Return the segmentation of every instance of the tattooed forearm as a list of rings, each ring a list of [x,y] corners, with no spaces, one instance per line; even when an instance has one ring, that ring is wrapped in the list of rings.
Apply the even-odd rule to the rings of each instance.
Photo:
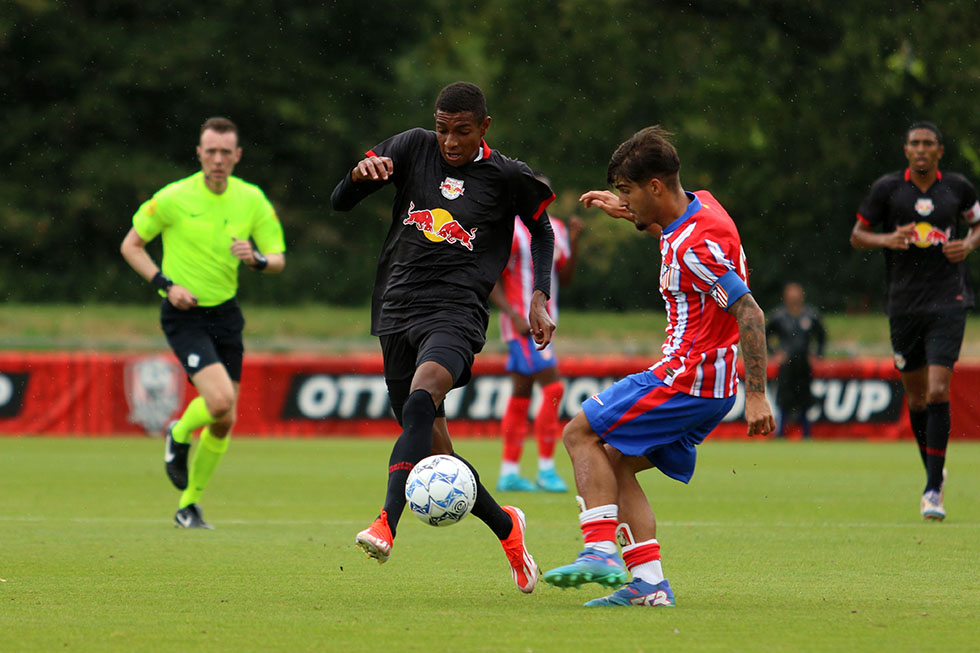
[[[739,327],[740,343],[745,369],[745,376],[746,392],[765,392],[766,382],[766,345],[764,313],[755,301],[751,294],[745,294],[730,307],[729,311],[736,319]]]

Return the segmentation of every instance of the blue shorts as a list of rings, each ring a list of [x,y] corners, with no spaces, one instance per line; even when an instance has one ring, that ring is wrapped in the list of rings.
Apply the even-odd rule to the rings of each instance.
[[[558,362],[550,346],[539,352],[531,334],[508,341],[509,355],[506,371],[530,377],[546,369],[554,367]]]
[[[686,483],[692,478],[696,462],[696,447],[721,422],[735,403],[735,396],[722,399],[695,397],[668,387],[650,370],[628,376],[582,403],[583,410],[593,430],[608,444],[628,456],[644,456],[667,476]]]

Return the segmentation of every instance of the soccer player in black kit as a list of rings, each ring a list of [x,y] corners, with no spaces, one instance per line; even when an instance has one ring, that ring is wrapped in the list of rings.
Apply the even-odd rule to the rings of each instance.
[[[542,349],[550,343],[555,326],[546,309],[553,253],[553,235],[545,209],[555,196],[548,186],[535,178],[529,167],[490,148],[483,139],[491,122],[482,90],[473,84],[458,82],[443,88],[435,104],[435,132],[419,128],[404,131],[375,146],[340,182],[331,196],[334,210],[350,211],[359,201],[388,184],[394,183],[393,221],[380,256],[372,304],[372,333],[380,338],[390,403],[403,432],[395,442],[389,462],[389,477],[384,507],[375,522],[356,536],[356,545],[381,564],[390,556],[395,531],[406,502],[405,483],[411,468],[429,454],[454,454],[445,419],[443,400],[450,389],[467,384],[475,354],[484,346],[489,318],[488,296],[510,257],[515,215],[519,215],[531,233],[535,286],[528,320],[536,343]],[[536,584],[537,566],[524,545],[525,517],[516,506],[499,506],[480,481],[476,470],[467,462],[477,481],[477,498],[472,512],[492,529],[506,552],[515,583],[522,592],[530,593]]]
[[[963,175],[939,171],[938,164],[944,152],[942,134],[932,122],[916,122],[906,131],[904,151],[910,167],[878,178],[860,207],[850,240],[856,249],[884,248],[888,288],[886,305],[895,360],[907,395],[911,425],[928,476],[920,504],[920,514],[927,520],[942,520],[946,516],[943,493],[946,449],[950,430],[949,390],[953,367],[958,358],[964,332],[967,310],[975,303],[963,259],[980,244],[980,210],[975,189]],[[960,236],[963,221],[969,228],[964,238]]]

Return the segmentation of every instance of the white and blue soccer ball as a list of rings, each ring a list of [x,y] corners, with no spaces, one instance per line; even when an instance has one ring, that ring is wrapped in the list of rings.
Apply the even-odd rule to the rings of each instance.
[[[473,474],[467,466],[457,458],[446,455],[432,455],[418,462],[410,473],[406,482],[406,498],[411,511],[422,521],[433,526],[444,526],[453,524],[459,521],[471,511],[476,499],[476,482]]]

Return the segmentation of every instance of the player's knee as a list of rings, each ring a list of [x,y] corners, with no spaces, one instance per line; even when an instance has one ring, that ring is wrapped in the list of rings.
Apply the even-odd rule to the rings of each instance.
[[[590,444],[598,438],[591,428],[587,420],[580,413],[570,422],[565,427],[562,434],[562,440],[565,447],[570,451],[581,446]]]
[[[940,385],[936,387],[930,387],[929,391],[926,393],[925,404],[944,403],[949,401],[949,385]],[[925,409],[925,405],[921,409]]]
[[[222,421],[229,419],[233,422],[234,418],[233,412],[235,405],[235,396],[233,391],[221,392],[213,393],[205,398],[206,406],[210,415],[217,420]]]

